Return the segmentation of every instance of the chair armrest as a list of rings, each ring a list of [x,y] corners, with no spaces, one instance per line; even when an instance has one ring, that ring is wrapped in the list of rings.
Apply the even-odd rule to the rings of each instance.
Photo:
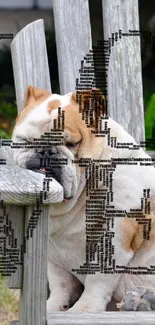
[[[50,178],[46,178],[44,174],[34,172],[30,170],[24,169],[17,165],[13,163],[11,157],[10,152],[10,148],[2,147],[0,150],[0,190],[1,198],[4,202],[8,204],[12,204],[27,205],[36,203],[36,199],[40,197],[41,191],[44,195],[46,191],[46,198],[43,198],[43,204],[49,204],[63,201],[63,189],[61,185],[54,179]],[[47,188],[49,183],[49,189]]]

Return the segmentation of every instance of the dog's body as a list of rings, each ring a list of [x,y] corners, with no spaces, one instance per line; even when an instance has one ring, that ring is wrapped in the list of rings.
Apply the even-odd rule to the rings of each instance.
[[[62,178],[59,171],[54,172],[57,180],[58,178],[64,189],[64,194],[68,201],[52,205],[50,211],[48,262],[48,277],[51,294],[47,304],[47,311],[69,310],[66,312],[87,311],[104,311],[112,296],[119,301],[126,292],[138,285],[155,287],[155,276],[150,274],[137,274],[121,273],[109,274],[97,272],[93,274],[79,274],[71,269],[79,269],[86,261],[86,199],[86,188],[85,169],[71,162],[75,159],[90,158],[96,160],[110,160],[116,158],[123,158],[128,159],[135,158],[150,158],[142,149],[135,150],[112,148],[107,142],[107,137],[95,137],[82,119],[73,93],[64,96],[52,95],[46,92],[41,93],[36,88],[29,87],[25,108],[18,118],[13,134],[13,141],[17,142],[19,138],[39,138],[43,134],[53,128],[53,121],[58,115],[58,105],[65,111],[64,144],[58,149],[53,149],[52,155],[55,157],[68,159],[68,165],[61,167]],[[113,175],[113,200],[111,204],[121,215],[114,218],[114,230],[115,235],[113,239],[115,265],[129,267],[149,267],[155,264],[155,223],[154,210],[155,188],[155,171],[154,166],[141,166],[140,162],[134,165],[123,164],[117,165]],[[143,233],[143,225],[138,223],[137,218],[122,217],[120,212],[125,210],[128,214],[133,209],[141,209],[141,201],[144,189],[150,189],[150,196],[149,200],[151,204],[150,214],[144,213],[144,220],[151,219],[151,230],[149,240],[144,240]],[[14,150],[14,161],[23,167],[34,169],[38,166],[38,154],[32,149],[27,149]],[[136,144],[133,138],[117,123],[109,118],[107,122],[111,137],[116,137],[118,143],[131,143]],[[103,181],[99,181],[99,189],[104,188]],[[102,131],[106,120],[102,120]],[[84,293],[79,283],[84,285]],[[73,146],[69,145],[66,141],[72,142]]]

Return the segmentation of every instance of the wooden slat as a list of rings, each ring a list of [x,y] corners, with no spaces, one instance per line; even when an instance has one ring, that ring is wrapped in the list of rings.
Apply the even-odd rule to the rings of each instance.
[[[17,101],[18,111],[20,111],[23,105],[24,94],[25,94],[28,85],[32,85],[41,88],[51,91],[50,78],[49,74],[48,61],[47,57],[45,36],[43,19],[39,19],[29,24],[16,35],[11,44],[12,59],[14,75],[16,94]]]
[[[154,313],[152,312],[112,312],[100,313],[96,314],[92,313],[68,314],[68,315],[63,312],[60,313],[56,313],[48,314],[47,319],[49,320],[48,321],[47,325],[101,325],[118,325],[116,324],[125,325],[154,325]],[[19,321],[15,321],[10,325],[19,325]]]
[[[91,33],[89,13],[88,0],[68,0],[66,5],[66,0],[53,0],[54,17],[55,25],[56,37],[56,41],[58,57],[59,79],[61,95],[75,90],[76,80],[79,76],[79,70],[81,66],[81,61],[91,48],[92,44],[91,39]]]
[[[154,325],[155,321],[155,316],[154,312],[115,312],[93,313],[76,313],[78,314],[61,312],[59,313],[55,313],[49,314],[47,319],[48,321],[48,325],[102,325]]]
[[[39,220],[33,230],[32,238],[26,238],[26,244],[24,257],[23,276],[23,283],[21,292],[19,321],[20,325],[44,325],[46,320],[46,308],[47,286],[47,256],[48,234],[48,218],[49,208],[48,207],[42,207],[42,212],[39,216]],[[43,20],[39,20],[28,25],[17,34],[11,45],[12,58],[18,107],[18,111],[20,111],[23,105],[24,95],[29,84],[37,87],[51,90],[46,48]],[[15,197],[23,203],[26,204],[26,197],[28,198],[29,204],[35,203],[37,190],[43,190],[43,183],[44,175],[31,172],[32,177],[30,177],[30,171],[25,170],[25,171],[14,169],[19,166],[14,166],[10,172],[9,178],[12,182],[10,189],[3,190],[3,184],[1,184],[0,189],[2,188],[2,194],[7,198],[8,194],[15,194],[14,201],[15,204]],[[33,207],[27,206],[25,216],[26,220],[25,227],[25,235],[27,235],[27,229],[28,223],[33,211]],[[54,190],[53,197],[57,201],[59,195],[57,196],[60,189],[59,185],[52,181],[52,186],[50,183],[50,189]],[[32,185],[36,176],[38,180],[36,184]],[[30,184],[27,178],[31,179]],[[54,202],[52,198],[52,202],[47,202],[50,203]],[[20,188],[20,181],[22,185]],[[7,167],[5,166],[5,172]],[[57,188],[55,193],[56,186]]]
[[[7,206],[0,200],[0,214],[1,218],[0,223],[0,229],[3,229],[3,231],[0,231],[1,245],[0,243],[1,250],[0,254],[2,254],[2,274],[7,277],[8,288],[14,288],[18,289],[22,287],[22,272],[23,268],[21,252],[21,245],[23,244],[23,240],[24,212],[23,207]]]
[[[144,114],[143,107],[142,82],[140,52],[140,37],[136,36],[122,36],[122,39],[114,43],[114,47],[112,47],[111,51],[108,76],[108,112],[109,116],[118,122],[135,138],[137,142],[144,141]],[[104,40],[108,40],[112,35],[112,33],[118,32],[122,29],[122,33],[127,33],[131,30],[139,30],[138,0],[102,0],[104,32]]]
[[[10,276],[9,276],[7,281],[8,285],[9,288],[16,289],[22,288],[22,274],[23,268],[21,252],[21,245],[23,245],[24,224],[24,211],[23,207],[11,206],[7,206],[8,220],[11,221],[12,225],[11,226],[11,230],[13,230],[14,234],[14,240],[18,241],[17,242],[17,247],[15,248],[19,249],[19,260],[18,260],[20,264],[19,264],[15,262],[14,265],[15,266],[17,267],[17,271]],[[11,247],[9,244],[6,248],[11,249]]]
[[[42,207],[42,212],[40,216],[36,227],[34,228],[32,237],[26,240],[26,252],[24,255],[24,262],[23,283],[23,287],[21,291],[20,310],[19,321],[20,319],[20,325],[44,325],[46,318],[46,309],[47,287],[47,257],[48,227],[48,207]],[[27,206],[26,210],[26,214],[25,235],[27,235],[26,232],[29,220],[32,214],[32,208]]]

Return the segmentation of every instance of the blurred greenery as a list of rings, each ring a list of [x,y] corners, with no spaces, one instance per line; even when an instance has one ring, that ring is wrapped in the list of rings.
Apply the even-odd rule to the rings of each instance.
[[[19,302],[19,290],[17,290],[9,289],[5,278],[0,274],[0,325],[9,325],[11,321],[18,318]]]
[[[148,144],[147,149],[148,150],[154,150],[155,148],[155,137],[154,133],[155,127],[155,94],[153,94],[149,99],[147,110],[145,116],[145,136],[147,140],[149,139],[153,140]]]
[[[8,100],[4,93],[2,91],[0,94],[0,136],[3,138],[10,138],[17,114],[17,109],[15,99],[12,103],[11,99],[9,103],[7,100]],[[8,96],[10,93],[10,89],[8,86]],[[6,86],[5,89],[7,88]]]

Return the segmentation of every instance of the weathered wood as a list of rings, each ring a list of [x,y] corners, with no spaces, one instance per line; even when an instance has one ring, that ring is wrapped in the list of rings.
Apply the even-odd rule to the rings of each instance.
[[[46,192],[43,189],[43,181],[45,180],[45,176],[42,174],[36,173],[32,171],[28,171],[23,169],[16,165],[9,166],[0,167],[0,189],[1,197],[6,203],[11,204],[27,205],[36,203],[36,199],[40,197],[40,192]],[[49,181],[49,191],[46,191],[47,195],[47,199],[43,199],[43,203],[46,204],[60,202],[63,200],[63,191],[62,186],[55,180],[53,179]]]
[[[72,313],[68,314],[64,312],[59,312],[61,313],[55,313],[49,314],[47,315],[48,325],[102,325],[118,325],[116,324],[123,325],[154,325],[155,317],[155,316],[154,312],[116,312],[94,313],[75,313],[77,314]]]
[[[5,202],[9,204],[18,204],[23,205],[34,204],[36,203],[36,199],[40,196],[40,192],[43,191],[43,182],[45,178],[43,174],[24,169],[17,165],[12,162],[11,149],[6,147],[0,147],[0,159],[6,159],[6,165],[0,165],[0,189],[1,197]],[[42,200],[44,204],[47,204],[57,202],[61,202],[63,199],[63,189],[61,185],[54,179],[49,182],[49,191],[47,191],[47,198]]]
[[[123,36],[120,40],[118,35],[118,40],[111,49],[108,76],[108,112],[109,116],[118,122],[135,138],[137,142],[144,141],[144,112],[143,107],[142,84],[140,49],[140,37],[136,36]],[[131,30],[139,30],[138,0],[128,0],[124,1],[120,0],[102,0],[103,8],[104,39],[105,41],[112,37],[112,33],[118,32],[122,29],[122,33],[127,33]]]
[[[27,230],[33,211],[33,206],[27,206],[25,214],[25,234],[26,238],[24,248],[25,250],[23,268],[23,280],[20,301],[19,321],[20,325],[44,325],[46,316],[47,281],[47,256],[48,234],[48,219],[49,207],[42,207],[37,223],[31,230],[31,237],[27,239]],[[18,111],[21,110],[25,92],[29,84],[37,87],[51,90],[45,40],[43,24],[43,20],[39,20],[30,24],[17,34],[11,45],[12,57],[15,81]],[[1,195],[8,203],[13,199],[13,203],[24,204],[32,204],[36,203],[37,193],[43,190],[43,185],[44,175],[21,169],[17,166],[12,166],[3,166],[3,172],[7,172],[8,167],[8,173],[0,185]],[[52,202],[50,201],[47,203],[57,202],[59,199],[62,200],[62,189],[60,185],[53,180],[50,185],[50,192],[52,193]],[[5,181],[5,190],[4,188]]]
[[[59,78],[61,95],[75,90],[76,80],[79,76],[79,71],[81,64],[81,60],[83,60],[86,53],[88,53],[92,46],[91,37],[91,32],[89,15],[88,0],[68,0],[66,5],[66,0],[53,0],[54,18],[55,23],[56,41],[58,57]]]
[[[42,207],[42,212],[39,217],[37,225],[33,230],[32,237],[26,240],[26,252],[24,256],[23,286],[21,291],[20,308],[20,316],[19,314],[20,325],[44,325],[46,318],[46,309],[47,287],[47,258],[48,226],[48,207]],[[27,238],[27,229],[30,218],[32,216],[33,208],[29,207],[26,207],[26,213],[25,234]]]
[[[16,35],[11,45],[12,59],[13,63],[16,91],[18,107],[18,111],[20,111],[24,97],[24,94],[29,84],[50,90],[50,82],[46,48],[43,20],[38,20],[28,25]],[[45,177],[44,175],[23,169],[12,163],[11,154],[11,149],[9,148],[1,147],[0,152],[0,158],[4,160],[6,155],[6,165],[0,165],[0,190],[2,199],[7,203],[14,204],[32,204],[36,202],[36,199],[40,194],[43,189],[43,181]],[[62,196],[63,194],[62,187],[54,180],[50,182],[50,190],[47,194],[47,199],[42,202],[48,204],[54,202],[62,201]]]
[[[43,19],[39,19],[29,24],[18,33],[11,43],[11,47],[12,59],[14,75],[16,94],[17,101],[18,111],[20,111],[23,105],[24,95],[28,86],[31,85],[51,91],[50,80],[47,55],[44,28],[44,24]]]
[[[15,265],[17,267],[17,271],[7,278],[8,287],[14,289],[18,289],[22,288],[22,275],[23,269],[21,251],[21,245],[23,245],[24,223],[24,211],[23,207],[11,206],[7,206],[8,220],[11,221],[11,230],[13,230],[13,234],[14,239],[17,243],[17,247],[15,248],[19,249],[18,260],[18,261],[14,263],[14,267]],[[8,244],[8,240],[7,243],[8,245],[5,246],[10,250],[10,254],[11,252],[11,245]],[[18,262],[20,263],[22,264],[18,264]]]

